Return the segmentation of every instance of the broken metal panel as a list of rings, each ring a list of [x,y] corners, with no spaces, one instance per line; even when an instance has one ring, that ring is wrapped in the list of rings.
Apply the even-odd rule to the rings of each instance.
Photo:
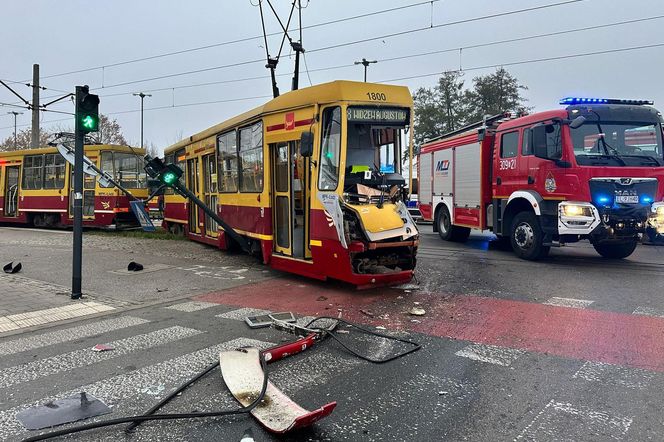
[[[104,403],[100,400],[81,391],[80,395],[51,401],[39,406],[29,408],[16,414],[16,417],[27,430],[37,430],[73,422],[88,418],[111,413],[111,409]]]
[[[307,426],[329,415],[336,406],[336,402],[329,403],[314,411],[310,411],[301,407],[268,381],[268,385],[265,396],[259,405],[250,412],[268,430],[275,433],[284,433],[299,428]],[[261,368],[259,350],[255,348],[245,348],[220,353],[220,367],[224,381],[235,398],[244,406],[248,406],[259,397],[265,374]]]

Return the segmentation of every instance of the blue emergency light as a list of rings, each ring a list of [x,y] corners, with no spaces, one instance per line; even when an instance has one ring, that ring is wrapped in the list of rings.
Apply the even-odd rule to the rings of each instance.
[[[597,98],[575,97],[567,97],[560,100],[559,104],[564,105],[594,104],[606,104],[629,105],[653,105],[655,101],[649,100],[643,100],[621,99]]]

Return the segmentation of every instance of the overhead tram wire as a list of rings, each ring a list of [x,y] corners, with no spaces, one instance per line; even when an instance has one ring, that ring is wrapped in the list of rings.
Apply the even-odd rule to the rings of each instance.
[[[440,71],[433,73],[423,74],[378,81],[376,83],[388,83],[392,82],[426,77],[439,75],[450,72],[463,72],[477,70],[481,70],[500,67],[521,65],[560,60],[616,53],[655,48],[664,47],[664,43],[657,43],[659,44],[644,45],[632,47],[613,49],[606,50],[550,57],[535,59],[524,60],[513,62],[502,63],[457,69]]]
[[[481,43],[438,50],[405,55],[381,59],[378,59],[379,62],[387,62],[419,57],[463,50],[472,49],[529,40],[573,33],[625,25],[654,20],[664,19],[664,15],[648,17],[585,27],[532,35]],[[268,78],[264,75],[262,76],[246,77],[208,82],[158,88],[145,90],[145,92],[156,92],[199,87],[265,79]],[[316,72],[344,68],[353,66],[353,64],[344,64],[320,68],[311,69],[309,72]],[[102,97],[108,97],[125,96],[132,92],[120,92],[122,93],[102,94],[98,94]],[[291,73],[283,73],[276,76],[287,76]]]
[[[494,68],[504,66],[508,66],[529,64],[573,58],[578,58],[615,53],[664,47],[664,43],[638,46],[590,52],[535,59],[524,60],[513,62],[502,63],[464,68],[462,71],[470,71]],[[232,102],[264,98],[270,98],[270,95],[247,97],[231,99],[179,104],[174,106],[164,106],[145,109],[145,111],[152,110],[158,110],[170,108],[187,107],[228,102]],[[459,72],[459,70],[452,69],[430,73],[390,79],[378,81],[377,83],[387,83],[397,81],[440,75],[446,72]],[[106,113],[105,115],[116,115],[122,113],[140,112],[140,108],[134,110],[130,110]],[[61,119],[57,120],[51,120],[42,122],[45,124],[55,123],[65,121],[72,121],[69,119]],[[13,129],[13,125],[6,127],[0,127],[0,130]],[[28,126],[31,124],[23,124],[16,127]]]
[[[428,30],[466,23],[496,18],[535,11],[587,1],[588,0],[567,0],[561,2],[509,11],[443,23],[431,26],[427,26],[399,32],[387,34],[380,36],[342,43],[307,51],[310,53],[319,52],[381,39],[405,35]],[[107,89],[127,85],[148,82],[167,78],[171,78],[233,67],[256,63],[264,62],[264,59],[256,59],[222,65],[204,68],[188,71],[123,82],[104,86],[103,88]],[[101,87],[92,87],[92,89],[101,89]]]
[[[206,45],[175,51],[118,62],[110,64],[87,68],[41,77],[43,79],[58,77],[107,68],[119,66],[166,57],[218,47],[235,44],[258,39],[262,39],[264,35],[255,36]],[[339,23],[383,14],[416,7],[424,5],[428,5],[440,2],[441,0],[428,0],[412,4],[385,9],[332,20],[302,27],[300,29],[310,29]],[[267,34],[269,36],[282,35],[281,31]]]

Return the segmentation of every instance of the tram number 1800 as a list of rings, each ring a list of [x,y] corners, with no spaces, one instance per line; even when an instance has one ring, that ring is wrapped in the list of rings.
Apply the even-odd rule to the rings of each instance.
[[[367,92],[366,94],[370,100],[377,101],[385,101],[387,100],[386,95],[387,94],[375,92]]]

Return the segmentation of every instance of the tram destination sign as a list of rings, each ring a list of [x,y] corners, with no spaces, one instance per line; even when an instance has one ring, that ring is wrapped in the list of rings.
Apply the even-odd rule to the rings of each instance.
[[[354,107],[347,107],[347,117],[348,121],[357,122],[369,122],[379,124],[397,124],[404,125],[408,123],[408,110],[403,108],[364,107]]]

